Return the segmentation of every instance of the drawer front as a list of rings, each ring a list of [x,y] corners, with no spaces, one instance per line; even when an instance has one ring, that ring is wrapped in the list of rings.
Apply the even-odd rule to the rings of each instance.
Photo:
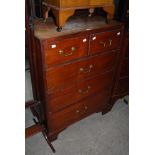
[[[117,54],[116,50],[115,52],[111,52],[101,55],[93,57],[92,57],[88,59],[73,63],[67,64],[63,66],[56,67],[52,69],[46,71],[46,75],[47,87],[48,91],[53,91],[58,89],[58,90],[62,87],[66,86],[70,84],[76,83],[79,81],[97,74],[98,73],[102,73],[111,69],[114,67],[117,55]]]
[[[118,29],[118,30],[111,31],[100,33],[95,34],[91,35],[90,44],[90,54],[96,54],[94,53],[104,52],[108,50],[114,50],[120,48],[121,41],[122,35],[122,30]]]
[[[106,98],[108,94],[104,93],[100,93],[98,94],[93,96],[88,99],[86,99],[68,108],[64,109],[64,110],[51,115],[50,113],[49,116],[49,123],[48,121],[49,130],[51,130],[53,132],[60,130],[77,121],[78,121],[83,118],[95,112],[103,111],[101,110],[104,109],[105,106],[109,106],[107,104]]]
[[[76,59],[87,55],[88,45],[88,41],[87,37],[78,37],[74,38],[64,39],[63,40],[52,42],[49,41],[44,44],[45,62],[46,66],[49,67],[49,66],[61,63],[67,62],[67,61]]]
[[[105,74],[97,76],[97,77],[77,83],[78,84],[73,85],[70,87],[65,88],[58,92],[51,94],[48,95],[49,97],[48,109],[53,113],[59,111],[68,106],[80,100],[92,95],[92,94],[96,93],[100,91],[104,91],[104,92],[108,91],[109,92],[111,90],[113,78],[113,71],[109,71],[111,72],[106,72]]]

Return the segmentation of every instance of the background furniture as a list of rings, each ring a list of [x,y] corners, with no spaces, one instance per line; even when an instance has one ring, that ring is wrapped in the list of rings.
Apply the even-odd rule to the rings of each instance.
[[[96,7],[102,7],[105,12],[106,10],[107,14],[107,19],[112,19],[114,14],[115,8],[113,2],[113,0],[80,0],[76,1],[72,0],[43,0],[43,13],[45,20],[48,18],[48,14],[49,10],[53,10],[52,11],[55,17],[56,25],[58,26],[57,30],[60,31],[64,25],[67,19],[74,14],[75,10],[80,9],[89,9],[90,15],[90,17]]]
[[[37,99],[35,89],[36,86],[34,80],[35,80],[34,69],[34,62],[32,61],[33,49],[33,34],[34,36],[33,31],[32,25],[31,21],[32,23],[30,16],[33,12],[31,12],[31,6],[29,5],[33,4],[28,0],[25,0],[25,28],[26,32],[25,30],[26,38],[25,40],[26,44],[26,53],[29,53],[25,55],[28,56],[29,60],[29,65],[31,69],[27,69],[25,70],[30,71],[31,78],[32,82],[33,96],[34,100],[29,101],[25,101],[25,108],[31,108],[35,106],[38,106],[38,102],[35,100]],[[25,136],[26,138],[33,135],[38,132],[42,131],[42,129],[40,125],[38,124],[31,126],[27,128],[26,127]]]

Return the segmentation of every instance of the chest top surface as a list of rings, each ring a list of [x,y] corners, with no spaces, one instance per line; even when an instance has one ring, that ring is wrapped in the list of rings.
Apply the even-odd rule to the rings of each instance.
[[[49,18],[46,22],[46,23],[41,19],[35,19],[34,22],[34,34],[36,38],[40,40],[44,40],[57,37],[79,33],[86,33],[86,34],[90,33],[94,30],[104,29],[102,31],[105,29],[105,30],[112,29],[114,26],[116,29],[117,25],[118,27],[122,26],[122,23],[112,20],[111,20],[108,25],[105,20],[105,17],[99,16],[96,15],[96,16],[89,17],[85,15],[77,15],[79,16],[74,16],[70,18],[69,19],[66,23],[64,27],[61,32],[57,32],[56,30],[56,26],[53,19],[51,18]]]

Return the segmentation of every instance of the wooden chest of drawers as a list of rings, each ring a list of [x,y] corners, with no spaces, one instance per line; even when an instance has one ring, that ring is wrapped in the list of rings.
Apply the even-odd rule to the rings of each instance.
[[[42,107],[39,116],[40,116],[40,120],[46,124],[49,140],[54,140],[61,131],[70,125],[96,112],[102,112],[104,113],[110,110],[112,106],[109,102],[114,81],[115,73],[119,58],[123,32],[123,24],[113,21],[108,25],[102,21],[95,25],[92,23],[87,23],[87,27],[85,26],[76,32],[73,27],[72,30],[66,29],[60,33],[56,32],[55,29],[51,30],[52,22],[45,24],[41,21],[36,21],[35,28],[35,38],[33,56],[33,65],[35,72],[35,88],[36,98],[41,101]],[[69,26],[71,23],[68,23]]]

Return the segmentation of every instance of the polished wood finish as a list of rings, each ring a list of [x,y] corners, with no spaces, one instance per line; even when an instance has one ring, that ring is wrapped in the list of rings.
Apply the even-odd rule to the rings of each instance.
[[[58,30],[61,31],[61,29],[65,24],[66,20],[71,16],[73,15],[76,9],[89,9],[90,15],[90,17],[96,7],[102,7],[105,12],[106,10],[107,14],[107,18],[108,20],[113,18],[114,14],[115,7],[113,1],[113,0],[78,0],[79,1],[71,0],[43,0],[43,14],[45,21],[48,17],[48,13],[50,9],[51,9],[56,19],[56,25],[58,26]]]
[[[49,111],[53,113],[61,110],[73,104],[78,101],[88,97],[100,91],[110,92],[110,91],[112,87],[113,75],[113,71],[109,71],[101,75],[99,75],[93,78],[79,82],[79,83],[69,86],[66,87],[60,91],[52,93],[49,93],[49,97],[48,95],[49,101]]]
[[[91,35],[90,48],[90,53],[95,54],[93,53],[106,52],[108,50],[115,50],[120,48],[121,43],[121,39],[122,33],[123,33],[121,29],[117,29],[119,30],[110,31],[101,33],[98,33]]]
[[[60,66],[50,69],[49,68],[46,72],[47,90],[49,91],[53,91],[70,84],[74,84],[75,83],[79,80],[83,80],[90,77],[90,76],[94,76],[97,74],[102,73],[108,70],[113,68],[115,66],[117,54],[118,51],[113,51],[104,54],[91,57],[85,59],[80,61],[78,61]]]
[[[49,114],[50,116],[49,125],[50,130],[51,128],[51,132],[56,132],[57,130],[61,130],[71,124],[82,119],[83,118],[93,113],[101,111],[104,106],[107,106],[106,97],[111,94],[108,92],[101,92],[97,94],[88,98],[89,99],[85,99],[78,103],[72,106],[54,114],[53,115]]]
[[[38,81],[38,87],[39,93],[38,98],[41,102],[41,109],[40,113],[42,120],[47,130],[47,137],[49,141],[55,140],[60,132],[61,132],[70,125],[96,112],[106,113],[113,107],[110,103],[110,98],[115,78],[116,69],[120,55],[120,49],[123,32],[123,24],[113,21],[111,21],[108,25],[97,17],[92,20],[80,20],[75,18],[76,22],[80,25],[79,29],[75,27],[75,23],[71,21],[67,23],[67,27],[63,29],[61,33],[56,32],[55,29],[50,28],[55,25],[52,21],[45,23],[41,20],[35,21],[35,36],[35,50],[36,69]],[[109,41],[109,36],[114,39],[110,49],[108,46],[105,50],[101,45],[99,49],[96,44],[104,39]],[[97,39],[92,41],[92,36],[96,36]]]
[[[47,42],[44,44],[45,54],[45,62],[47,66],[48,68],[48,66],[57,64],[64,63],[70,60],[76,59],[87,55],[88,49],[88,38],[85,36],[79,37],[72,37],[67,39],[63,39],[58,41],[51,41]]]
[[[74,14],[75,10],[69,10],[61,11],[53,9],[52,10],[52,11],[54,15],[56,18],[56,24],[58,27],[58,29],[56,30],[61,31],[61,29],[64,25],[67,19]]]
[[[110,4],[112,5],[107,5],[103,6],[103,10],[107,12],[107,20],[113,19],[115,8],[114,4]]]
[[[53,5],[57,7],[62,9],[67,8],[76,7],[74,8],[79,7],[84,7],[88,6],[88,5],[92,7],[95,6],[103,5],[107,4],[111,4],[114,2],[111,0],[95,0],[97,1],[91,0],[76,0],[78,1],[72,0],[44,0],[44,1]]]
[[[88,5],[88,0],[84,1],[82,0],[76,1],[62,0],[57,0],[60,1],[60,6],[58,6],[62,9],[64,8],[68,8],[75,7],[73,8],[86,6]],[[44,0],[47,1],[51,2],[51,0]]]

